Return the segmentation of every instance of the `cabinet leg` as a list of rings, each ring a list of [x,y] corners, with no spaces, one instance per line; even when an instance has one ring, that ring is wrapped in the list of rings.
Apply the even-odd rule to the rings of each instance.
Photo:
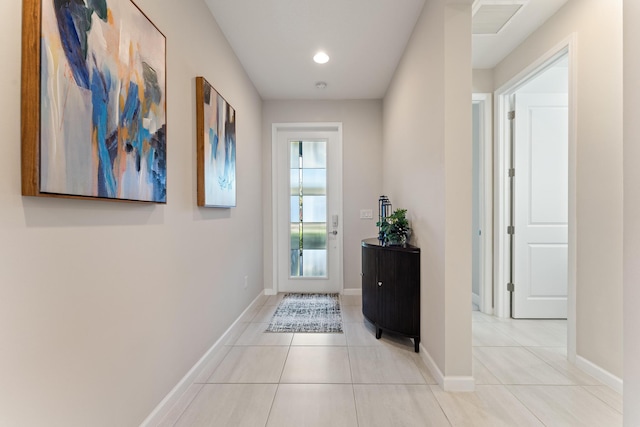
[[[419,347],[420,339],[421,338],[417,337],[415,338],[414,339],[414,349],[417,354],[419,351]]]
[[[382,334],[382,329],[376,326],[376,339],[380,339]]]

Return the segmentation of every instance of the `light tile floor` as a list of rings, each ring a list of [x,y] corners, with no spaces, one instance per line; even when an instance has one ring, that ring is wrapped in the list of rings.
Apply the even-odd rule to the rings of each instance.
[[[566,321],[504,320],[473,311],[473,368],[477,391],[470,393],[447,393],[439,387],[408,339],[386,334],[376,341],[373,327],[362,318],[360,296],[341,296],[345,334],[275,334],[263,332],[283,295],[263,298],[241,318],[191,386],[161,424],[161,426],[215,426],[284,427],[343,426],[347,427],[478,426],[577,426],[611,427],[622,425],[622,397],[566,361]]]

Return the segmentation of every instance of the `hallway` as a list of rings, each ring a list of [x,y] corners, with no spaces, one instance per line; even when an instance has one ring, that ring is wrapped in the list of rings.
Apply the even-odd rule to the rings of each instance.
[[[376,340],[372,327],[362,318],[360,296],[341,296],[341,303],[345,334],[323,334],[263,333],[280,299],[282,295],[259,298],[227,335],[227,339],[161,426],[356,426],[545,426],[564,425],[609,427],[622,425],[622,396],[566,362],[566,321],[502,320],[473,311],[473,351],[476,391],[472,393],[443,393],[414,349],[410,340],[383,334],[382,339]]]

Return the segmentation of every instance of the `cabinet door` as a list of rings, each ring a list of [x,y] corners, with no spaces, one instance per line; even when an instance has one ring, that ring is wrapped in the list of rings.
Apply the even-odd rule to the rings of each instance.
[[[380,252],[378,276],[383,285],[379,288],[380,307],[378,323],[385,329],[409,335],[417,335],[419,331],[419,254],[389,250]]]
[[[363,315],[370,321],[375,323],[377,320],[377,294],[378,290],[377,281],[377,257],[378,249],[367,247],[362,247],[362,305]]]

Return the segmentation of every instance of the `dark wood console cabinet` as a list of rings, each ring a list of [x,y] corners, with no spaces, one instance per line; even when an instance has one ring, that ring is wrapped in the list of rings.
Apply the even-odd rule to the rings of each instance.
[[[376,326],[376,338],[380,338],[383,330],[413,338],[415,351],[419,352],[420,334],[420,249],[412,245],[400,246],[383,246],[377,238],[362,240],[362,308],[364,317]]]

